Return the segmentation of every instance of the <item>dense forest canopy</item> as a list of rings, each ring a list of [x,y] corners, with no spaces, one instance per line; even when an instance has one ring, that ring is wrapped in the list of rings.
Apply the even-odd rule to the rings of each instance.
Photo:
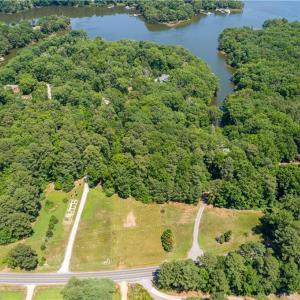
[[[191,261],[182,261],[163,264],[157,278],[157,287],[179,291],[190,291],[199,290],[210,293],[217,299],[222,299],[231,294],[253,296],[300,292],[300,170],[298,162],[290,161],[299,153],[300,139],[300,99],[299,95],[300,79],[300,22],[289,23],[284,19],[266,21],[260,31],[248,28],[225,29],[220,38],[220,47],[227,55],[227,61],[238,69],[232,78],[237,85],[236,91],[225,100],[222,121],[223,132],[230,144],[236,146],[242,159],[240,174],[236,174],[235,157],[220,158],[216,155],[212,160],[213,170],[209,169],[213,176],[222,177],[213,181],[211,193],[208,198],[209,202],[219,206],[238,206],[242,208],[254,203],[262,207],[267,204],[261,224],[256,230],[262,233],[263,242],[243,244],[238,251],[231,252],[221,257],[206,255],[196,264]],[[263,187],[264,191],[261,199],[258,191]],[[261,186],[261,180],[266,181]],[[256,171],[258,176],[253,177]]]
[[[198,200],[210,175],[204,163],[204,152],[224,143],[218,129],[212,136],[211,126],[218,123],[220,113],[216,107],[209,107],[218,87],[217,79],[203,62],[180,47],[161,46],[146,42],[106,42],[99,38],[90,41],[83,32],[72,32],[64,36],[54,36],[36,46],[23,50],[21,54],[7,64],[0,72],[1,95],[0,124],[1,135],[0,144],[1,191],[0,202],[0,241],[4,243],[31,234],[30,222],[38,216],[40,191],[47,182],[53,181],[58,189],[70,190],[75,180],[88,173],[91,186],[101,182],[108,193],[116,192],[123,197],[133,196],[145,202],[177,200],[192,203]],[[8,84],[18,84],[22,93],[14,95],[9,89],[2,87]],[[53,100],[47,100],[46,83],[51,84]]]
[[[224,112],[222,120],[223,131],[231,143],[237,145],[244,150],[248,158],[257,169],[264,170],[266,178],[265,187],[265,199],[272,197],[275,188],[277,201],[269,202],[260,226],[255,229],[262,233],[263,242],[243,244],[238,251],[231,252],[225,257],[205,256],[200,258],[197,264],[191,261],[175,262],[163,264],[157,278],[157,285],[161,288],[182,291],[202,290],[209,293],[218,299],[223,299],[230,294],[254,296],[300,292],[300,170],[298,162],[293,161],[294,156],[299,153],[300,139],[299,125],[300,117],[300,22],[288,23],[286,19],[266,21],[260,31],[251,28],[225,29],[220,38],[220,47],[227,55],[227,61],[238,69],[233,77],[237,91],[227,98],[224,104]],[[244,188],[241,178],[237,178],[240,186],[234,183],[232,179],[218,183],[209,197],[210,202],[220,206],[225,206],[242,198],[243,191],[240,187]],[[271,171],[270,166],[277,161],[284,161]],[[250,189],[255,194],[255,184]],[[275,174],[276,180],[272,179]],[[256,183],[261,179],[257,178]]]
[[[165,22],[171,22],[190,19],[192,17],[200,13],[201,10],[214,10],[217,8],[221,8],[242,9],[244,5],[242,1],[238,0],[16,0],[12,1],[8,0],[0,0],[0,12],[4,12],[9,13],[22,11],[34,7],[40,7],[52,5],[75,6],[93,5],[97,6],[114,5],[121,5],[134,7],[144,16],[147,21],[152,23]]]
[[[227,29],[220,36],[220,49],[226,52],[228,62],[238,69],[232,78],[237,86],[237,91],[227,98],[224,104],[224,112],[222,120],[223,134],[228,137],[231,144],[236,145],[241,149],[251,163],[263,175],[252,177],[250,168],[244,169],[245,183],[243,177],[236,177],[233,172],[228,182],[221,181],[217,184],[211,198],[213,203],[222,206],[231,206],[232,200],[243,207],[252,201],[260,201],[257,191],[264,187],[264,201],[273,199],[275,190],[278,198],[289,192],[299,194],[298,186],[292,183],[293,178],[297,178],[298,168],[285,170],[290,177],[283,179],[288,181],[284,189],[280,188],[282,178],[275,174],[283,170],[276,171],[271,167],[281,162],[288,162],[294,159],[299,152],[300,140],[300,84],[300,22],[289,23],[284,20],[269,20],[264,23],[263,29],[257,30],[251,28]],[[247,190],[249,191],[248,197],[244,197]],[[265,181],[264,185],[259,184],[261,180]]]

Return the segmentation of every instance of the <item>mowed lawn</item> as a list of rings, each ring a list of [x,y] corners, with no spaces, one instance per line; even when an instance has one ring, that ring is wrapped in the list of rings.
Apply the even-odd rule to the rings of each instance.
[[[249,241],[257,241],[260,239],[259,235],[253,233],[252,230],[255,226],[259,224],[259,218],[262,216],[262,212],[250,210],[243,211],[230,209],[218,208],[210,206],[207,206],[204,211],[199,229],[199,240],[200,246],[205,252],[218,255],[224,255],[230,251],[235,250],[242,244]],[[232,236],[230,242],[220,244],[216,241],[216,237],[229,230],[232,230]]]
[[[73,198],[80,200],[82,192],[82,184],[78,184],[71,192],[67,193],[60,191],[56,191],[49,189],[45,192],[46,198],[42,203],[42,207],[39,215],[33,227],[34,234],[24,241],[21,241],[35,249],[38,254],[39,258],[44,257],[46,258],[46,262],[44,266],[39,266],[35,271],[54,271],[58,269],[62,261],[71,227],[71,225],[65,225],[63,221],[66,212],[69,205],[69,200]],[[46,250],[42,252],[41,247],[45,239],[49,221],[53,214],[59,221],[55,226],[52,237],[48,241]],[[5,246],[0,246],[0,268],[4,270],[5,266],[4,260],[8,253],[17,243],[13,243]]]
[[[0,287],[0,300],[24,300],[25,298],[26,293],[25,289],[20,288],[16,287]]]
[[[64,288],[62,287],[38,287],[35,291],[35,293],[33,299],[34,300],[63,300],[63,296],[61,294],[61,290]]]
[[[197,210],[196,206],[174,203],[160,205],[156,204],[144,204],[133,199],[121,199],[115,195],[111,197],[107,197],[99,187],[90,191],[86,205],[78,231],[72,258],[71,263],[71,268],[75,271],[96,270],[137,267],[156,265],[166,260],[182,258],[186,257],[192,242],[192,237],[194,221]],[[167,228],[172,229],[175,239],[175,247],[173,252],[169,253],[164,252],[161,245],[160,238],[163,230]]]

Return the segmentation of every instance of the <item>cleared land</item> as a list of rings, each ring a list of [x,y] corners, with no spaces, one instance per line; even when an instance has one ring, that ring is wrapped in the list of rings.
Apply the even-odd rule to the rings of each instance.
[[[131,284],[130,286],[129,284],[128,295],[128,300],[152,300],[152,298],[149,294],[144,288],[144,287],[139,284]]]
[[[61,294],[62,287],[40,287],[36,289],[35,294],[33,300],[63,300],[63,298]]]
[[[29,245],[38,252],[39,259],[44,256],[46,260],[46,265],[37,267],[37,271],[54,271],[58,269],[62,261],[71,226],[72,225],[65,225],[63,222],[65,214],[69,205],[69,200],[73,198],[80,200],[82,189],[82,185],[78,183],[76,186],[71,192],[67,193],[59,191],[55,191],[49,186],[45,193],[45,199],[42,203],[42,207],[38,218],[33,227],[34,232],[32,236],[25,240],[25,243]],[[49,220],[53,214],[59,221],[55,226],[52,237],[48,241],[46,250],[42,252],[41,247],[45,239],[48,228]],[[0,246],[0,268],[5,269],[5,264],[3,261],[10,249],[11,249],[18,243]]]
[[[23,289],[15,287],[0,287],[0,300],[21,300],[25,299],[25,289]]]
[[[199,240],[200,246],[205,252],[220,255],[224,255],[230,251],[235,250],[242,244],[249,241],[255,241],[259,240],[260,236],[253,233],[252,230],[255,226],[259,224],[259,219],[263,214],[259,211],[250,210],[244,211],[212,207],[213,206],[206,206],[199,228]],[[229,243],[220,244],[216,241],[216,237],[229,230],[232,230],[232,237]]]
[[[99,187],[90,191],[86,205],[78,231],[72,258],[71,263],[71,269],[75,271],[100,270],[106,269],[147,266],[160,264],[164,260],[170,259],[185,258],[192,242],[193,225],[197,210],[196,206],[174,203],[160,205],[156,204],[149,204],[147,205],[132,199],[121,199],[115,195],[111,197],[107,197]],[[161,246],[160,238],[163,230],[167,228],[172,229],[175,239],[175,244],[174,251],[170,253],[165,253]]]

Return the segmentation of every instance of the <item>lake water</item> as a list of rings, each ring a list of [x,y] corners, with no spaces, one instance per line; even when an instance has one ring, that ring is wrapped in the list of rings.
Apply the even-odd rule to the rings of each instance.
[[[243,12],[226,15],[223,14],[207,16],[199,16],[187,23],[174,28],[170,28],[163,25],[154,25],[145,23],[141,17],[136,17],[132,16],[133,12],[118,8],[113,9],[84,7],[80,8],[68,7],[50,7],[35,9],[22,13],[11,15],[6,15],[0,14],[0,21],[9,22],[16,22],[22,19],[35,19],[45,15],[56,14],[63,14],[71,17],[72,29],[81,29],[86,31],[90,37],[101,36],[108,40],[130,39],[137,40],[144,40],[173,45],[180,45],[185,47],[208,63],[213,71],[218,77],[220,81],[220,90],[218,94],[218,101],[221,102],[233,89],[230,79],[232,71],[225,63],[224,59],[217,50],[218,42],[218,36],[225,28],[232,27],[252,26],[255,28],[260,28],[266,19],[282,17],[286,18],[291,21],[300,20],[300,1],[247,1]]]

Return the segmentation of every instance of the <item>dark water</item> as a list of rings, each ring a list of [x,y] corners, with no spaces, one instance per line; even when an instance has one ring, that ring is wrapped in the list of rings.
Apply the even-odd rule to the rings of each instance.
[[[232,91],[233,87],[230,82],[232,70],[226,66],[224,59],[217,51],[218,39],[219,34],[227,27],[233,27],[252,26],[257,29],[263,24],[264,20],[272,18],[284,17],[291,21],[300,20],[300,1],[246,1],[244,12],[227,15],[216,15],[196,17],[192,21],[174,28],[169,28],[163,25],[156,25],[146,24],[142,18],[132,16],[133,12],[118,8],[114,9],[100,8],[91,8],[53,7],[34,9],[27,12],[13,15],[4,15],[0,14],[0,21],[9,22],[14,22],[24,19],[32,19],[51,14],[63,14],[71,17],[73,29],[82,29],[86,31],[90,37],[101,36],[108,40],[130,39],[139,40],[147,40],[165,44],[182,45],[207,62],[220,80],[220,90],[218,96],[218,101],[221,101]]]

